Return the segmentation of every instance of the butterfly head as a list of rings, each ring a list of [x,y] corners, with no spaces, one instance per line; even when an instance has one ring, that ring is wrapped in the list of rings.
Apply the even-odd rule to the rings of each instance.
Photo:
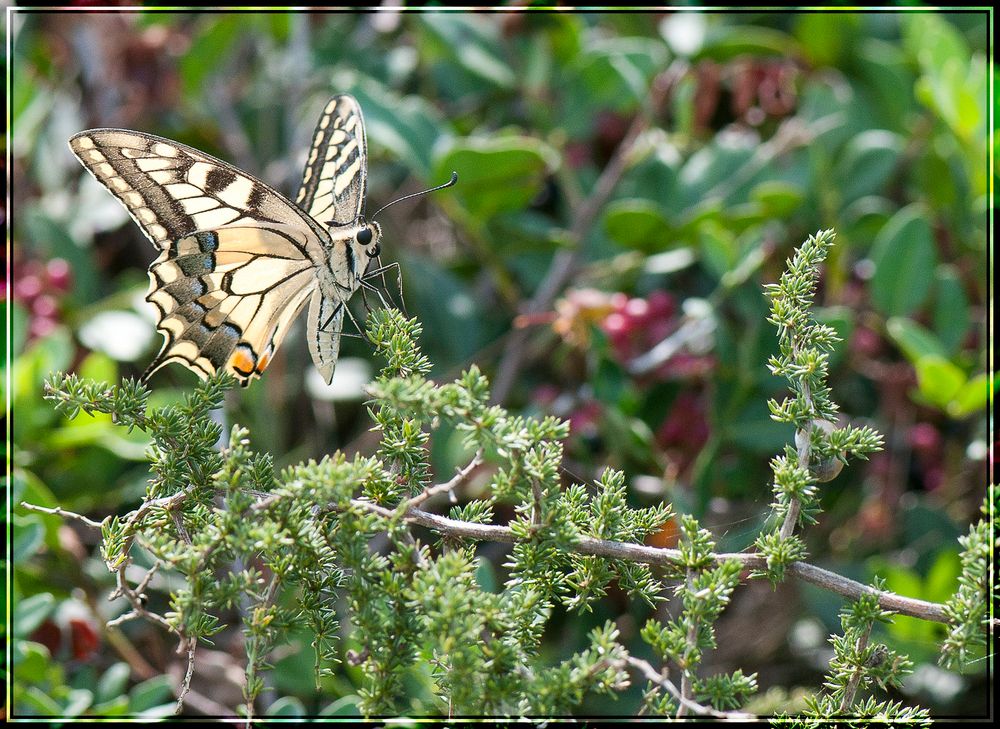
[[[381,230],[379,224],[374,221],[368,223],[362,219],[358,228],[355,233],[354,238],[357,244],[363,249],[369,258],[376,258],[380,253],[380,248]]]

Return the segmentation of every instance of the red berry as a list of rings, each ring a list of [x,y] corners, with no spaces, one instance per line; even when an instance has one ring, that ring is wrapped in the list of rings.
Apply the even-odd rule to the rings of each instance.
[[[70,287],[72,279],[72,273],[69,263],[64,259],[60,258],[56,258],[49,261],[46,267],[46,272],[50,285],[61,291],[67,291]]]
[[[612,340],[623,335],[627,335],[631,328],[631,322],[622,314],[615,312],[605,317],[602,323],[602,327]]]
[[[909,436],[910,443],[914,450],[926,453],[934,453],[939,449],[941,442],[941,437],[936,427],[928,423],[918,423],[911,428]]]
[[[650,310],[650,306],[646,300],[641,298],[630,298],[627,302],[624,308],[625,315],[641,322],[645,320],[649,314]]]
[[[590,159],[589,147],[585,143],[579,142],[572,142],[567,144],[565,150],[567,163],[570,168],[577,169],[583,167]]]
[[[937,490],[944,483],[945,477],[944,469],[939,465],[927,469],[924,474],[924,486],[926,490],[931,491]]]
[[[20,277],[15,281],[13,294],[15,299],[25,302],[30,304],[43,290],[43,282],[39,276],[33,274],[29,274],[24,276]]]
[[[50,655],[54,656],[58,653],[62,640],[62,632],[59,626],[51,619],[46,619],[34,630],[30,636],[30,640],[43,645],[49,650]]]
[[[41,338],[47,336],[59,325],[55,320],[47,317],[35,317],[31,319],[29,327],[29,338]]]
[[[87,620],[80,618],[70,618],[69,623],[73,657],[78,660],[85,660],[91,657],[97,650],[100,644],[99,637],[93,625]]]
[[[858,354],[869,357],[877,356],[881,348],[881,339],[879,335],[872,330],[865,327],[859,327],[855,330],[851,340],[851,346]]]
[[[667,292],[661,290],[657,290],[650,293],[647,299],[652,315],[657,317],[668,318],[674,314],[675,310],[675,304],[674,297]]]
[[[43,318],[55,319],[58,312],[58,304],[54,297],[44,294],[37,297],[32,304],[32,311],[35,316]]]
[[[532,394],[532,402],[545,406],[551,405],[557,399],[561,392],[558,387],[553,384],[547,383],[535,388]]]
[[[577,435],[596,432],[601,412],[600,404],[593,402],[589,402],[584,404],[568,416],[570,427],[570,432]]]

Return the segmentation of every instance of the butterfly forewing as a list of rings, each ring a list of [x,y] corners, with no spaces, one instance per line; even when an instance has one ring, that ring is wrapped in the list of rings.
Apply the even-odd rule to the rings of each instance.
[[[133,218],[151,241],[160,246],[197,232],[235,223],[263,224],[274,223],[306,227],[313,230],[315,245],[310,253],[317,258],[323,255],[320,239],[325,229],[263,182],[231,165],[183,144],[145,133],[116,129],[94,129],[75,135],[70,141],[70,147],[88,170],[124,204]]]
[[[316,127],[296,203],[315,220],[339,226],[354,226],[360,218],[366,189],[367,163],[366,138],[361,110],[356,100],[351,96],[339,95],[329,101]]]

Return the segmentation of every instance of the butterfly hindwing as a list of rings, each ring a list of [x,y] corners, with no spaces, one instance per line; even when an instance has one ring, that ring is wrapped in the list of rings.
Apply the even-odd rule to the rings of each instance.
[[[288,243],[301,229],[274,227],[246,227],[235,225],[192,235],[171,244],[149,268],[150,290],[147,299],[158,309],[157,329],[166,337],[162,350],[146,372],[147,376],[168,362],[180,362],[204,377],[224,368],[245,385],[264,371],[295,317],[316,286],[316,272],[310,260],[302,255],[287,255],[298,248]]]
[[[325,294],[318,287],[313,293],[308,315],[307,332],[309,350],[315,365],[325,381],[329,384],[332,380],[334,369],[339,353],[346,302]]]

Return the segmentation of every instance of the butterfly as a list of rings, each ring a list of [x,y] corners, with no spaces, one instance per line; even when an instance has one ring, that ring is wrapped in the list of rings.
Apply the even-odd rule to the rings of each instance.
[[[370,262],[380,255],[381,230],[377,222],[367,222],[362,214],[367,184],[367,144],[362,113],[358,102],[348,94],[331,98],[319,119],[295,204],[252,175],[187,145],[138,131],[105,128],[82,131],[68,140],[72,151],[90,173],[125,205],[130,215],[160,252],[149,268],[149,289],[146,298],[156,309],[158,331],[165,337],[161,350],[142,376],[143,381],[167,363],[178,362],[204,378],[224,369],[245,386],[264,372],[303,306],[308,302],[307,339],[312,361],[329,385],[338,357],[346,303],[362,284]]]

